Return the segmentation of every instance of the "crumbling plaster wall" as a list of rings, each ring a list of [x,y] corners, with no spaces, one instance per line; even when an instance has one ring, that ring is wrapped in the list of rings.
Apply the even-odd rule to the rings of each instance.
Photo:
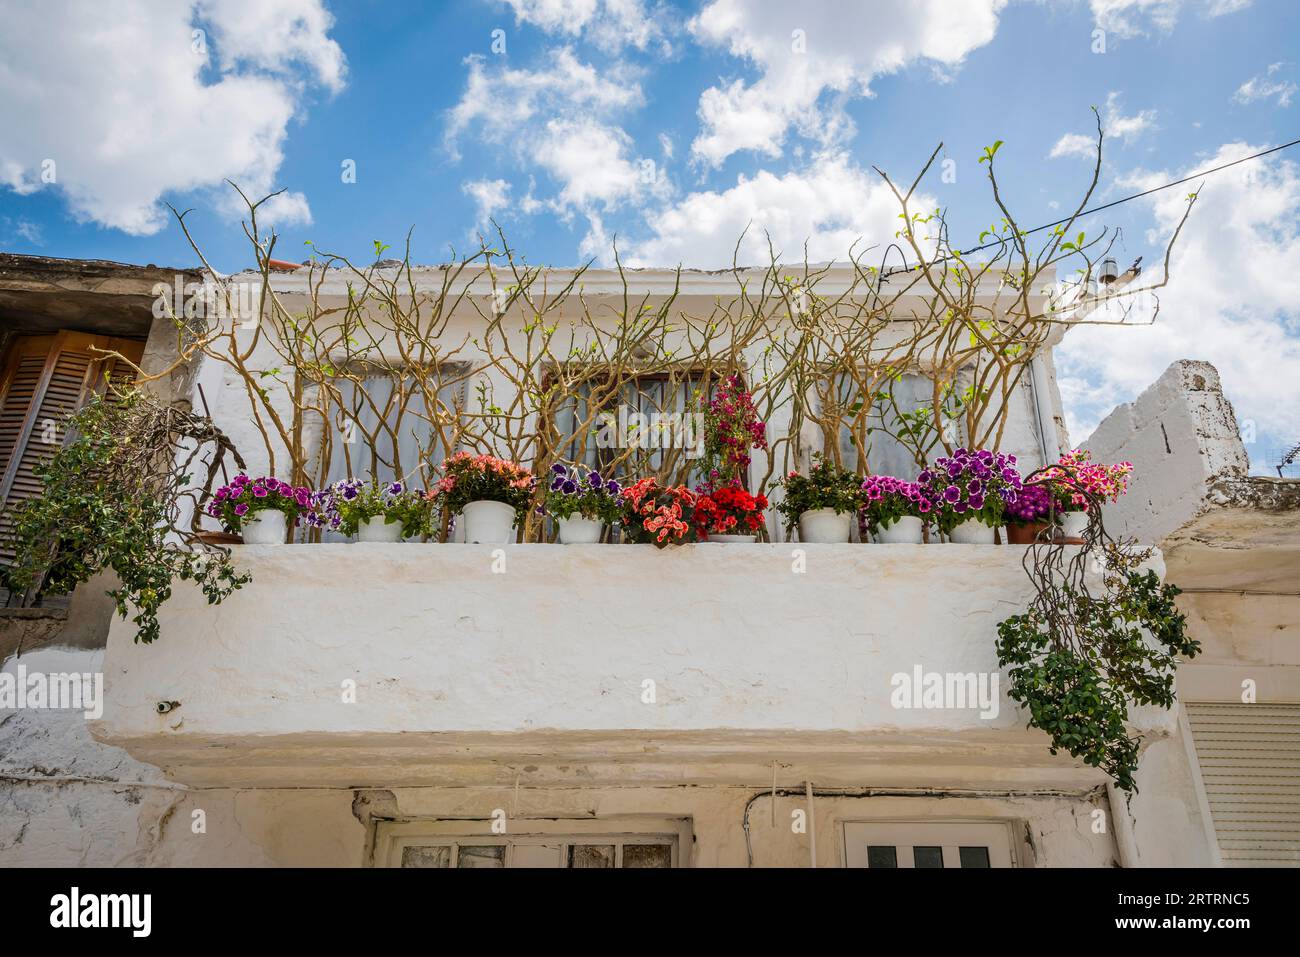
[[[509,832],[527,833],[530,821],[586,820],[634,815],[689,819],[694,836],[690,865],[745,867],[750,861],[743,824],[748,803],[753,866],[809,866],[809,837],[792,829],[792,812],[807,808],[802,782],[779,777],[774,826],[772,798],[762,786],[514,787],[425,787],[359,791],[348,788],[189,788],[172,783],[158,768],[136,761],[120,749],[91,740],[78,711],[0,711],[0,866],[363,866],[368,864],[374,824],[380,820],[454,819],[487,822],[497,808],[506,810]],[[1022,861],[1029,866],[1117,866],[1121,861],[1118,836],[1131,827],[1138,850],[1136,864],[1204,864],[1208,853],[1194,836],[1175,761],[1144,760],[1142,797],[1134,802],[1132,823],[1114,819],[1115,806],[1100,787],[1077,791],[967,791],[936,789],[826,791],[816,785],[814,824],[819,866],[843,866],[843,822],[866,820],[1009,820],[1023,839]],[[53,649],[22,657],[30,671],[94,671],[102,668],[102,651]],[[1171,741],[1154,744],[1149,755],[1167,747],[1175,755],[1180,744]]]
[[[1174,363],[1134,401],[1114,408],[1083,445],[1100,462],[1132,461],[1134,468],[1127,494],[1103,511],[1109,532],[1135,537],[1144,544],[1156,544],[1216,504],[1206,491],[1245,478],[1250,464],[1241,440],[1232,406],[1223,393],[1217,371],[1209,362],[1182,360]]]

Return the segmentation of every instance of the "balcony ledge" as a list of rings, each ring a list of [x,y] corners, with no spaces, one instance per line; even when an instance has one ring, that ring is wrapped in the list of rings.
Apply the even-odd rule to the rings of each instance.
[[[136,646],[130,622],[115,621],[107,643],[105,712],[91,733],[189,784],[241,786],[414,786],[424,784],[499,784],[523,773],[530,782],[762,783],[774,764],[839,785],[922,786],[928,782],[1010,787],[1026,780],[1068,788],[1099,783],[1099,773],[1047,752],[1047,737],[1026,727],[1000,676],[997,716],[981,717],[979,709],[894,708],[891,679],[897,673],[994,674],[996,623],[1026,607],[1032,587],[1021,565],[1025,546],[705,544],[661,550],[648,546],[343,544],[236,547],[236,561],[254,580],[221,605],[211,607],[196,589],[182,585],[163,609],[159,641]],[[1141,730],[1166,734],[1176,718],[1162,711]],[[180,703],[159,715],[157,702]]]

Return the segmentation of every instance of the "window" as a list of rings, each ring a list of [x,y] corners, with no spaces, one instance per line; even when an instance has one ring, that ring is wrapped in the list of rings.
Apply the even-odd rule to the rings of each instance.
[[[897,438],[907,424],[899,419],[934,405],[934,383],[929,377],[910,372],[892,380],[882,376],[878,383],[870,383],[878,394],[867,408],[862,399],[863,382],[846,373],[837,373],[832,381],[823,383],[817,402],[818,410],[826,410],[828,420],[838,412],[840,423],[834,440],[837,444],[841,465],[851,471],[857,470],[861,448],[867,452],[867,473],[893,476],[914,481],[921,468],[912,449]],[[950,421],[957,444],[961,444],[964,423],[958,418]],[[942,445],[934,445],[929,458],[942,453]],[[822,428],[828,432],[833,423],[826,421]],[[829,433],[824,441],[830,446]]]
[[[108,378],[131,372],[130,367],[104,352],[116,352],[137,364],[143,354],[143,342],[66,331],[51,335],[18,337],[11,342],[0,365],[0,562],[12,561],[13,552],[4,545],[11,531],[10,510],[18,501],[41,495],[41,483],[35,474],[66,441],[65,418],[80,408],[93,392],[102,391]]]
[[[560,445],[559,454],[564,460],[594,468],[611,477],[643,476],[666,469],[674,473],[670,478],[693,484],[699,478],[689,466],[703,449],[703,419],[691,417],[700,411],[699,398],[718,378],[695,370],[672,374],[653,374],[630,378],[615,390],[608,385],[588,382],[579,387],[577,395],[568,397],[553,415],[553,426]],[[598,396],[599,408],[592,408],[592,394]]]
[[[493,834],[491,821],[381,822],[377,827],[374,859],[377,866],[411,868],[668,868],[685,866],[682,852],[691,846],[690,823],[683,819],[626,818],[602,820],[546,821],[511,821],[508,834]]]
[[[890,868],[1005,868],[1018,866],[1011,822],[955,822],[899,821],[895,822],[850,822],[844,824],[845,860],[847,867]]]
[[[376,366],[354,369],[351,377],[337,381],[339,394],[329,415],[329,433],[322,447],[322,487],[346,478],[376,479],[382,483],[401,479],[417,487],[433,480],[432,470],[457,448],[459,418],[467,388],[459,366],[445,368],[441,381],[435,374],[422,384],[412,374],[397,386],[391,369]],[[430,415],[425,395],[436,388],[436,407]],[[324,532],[323,541],[343,541],[338,533]]]

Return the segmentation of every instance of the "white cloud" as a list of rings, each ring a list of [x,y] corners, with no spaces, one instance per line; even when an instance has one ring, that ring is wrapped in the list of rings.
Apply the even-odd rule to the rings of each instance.
[[[496,213],[507,206],[511,188],[509,183],[502,179],[468,181],[462,184],[462,191],[475,200],[477,210],[476,225],[481,230],[486,230],[490,227],[491,221]]]
[[[1076,133],[1067,133],[1062,136],[1053,147],[1049,154],[1050,158],[1058,158],[1070,156],[1094,157],[1096,152],[1096,138]]]
[[[1234,13],[1250,6],[1253,0],[1090,0],[1091,9],[1098,26],[1120,37],[1132,37],[1146,34],[1152,29],[1167,33],[1173,29],[1183,9],[1189,6],[1199,10],[1204,16],[1212,18]]]
[[[1295,384],[1300,377],[1300,173],[1295,163],[1273,159],[1242,164],[1208,179],[1173,255],[1170,285],[1160,292],[1161,312],[1154,326],[1128,328],[1080,327],[1069,331],[1057,355],[1073,438],[1082,439],[1110,408],[1137,395],[1176,359],[1207,359],[1219,369],[1239,418],[1254,419],[1260,432],[1287,438],[1300,435],[1300,406],[1294,400]],[[1257,152],[1260,146],[1230,142],[1197,168],[1136,174],[1120,184],[1144,189]],[[1160,244],[1169,234],[1185,208],[1186,188],[1174,188],[1140,201],[1151,209],[1155,223],[1152,240]],[[1139,283],[1157,270],[1149,268]]]
[[[734,186],[724,191],[698,191],[646,217],[652,235],[629,247],[627,262],[639,266],[675,266],[679,264],[701,268],[724,268],[732,264],[738,238],[748,229],[738,255],[741,265],[767,264],[769,233],[779,256],[787,261],[803,261],[805,240],[810,261],[845,260],[856,242],[860,252],[866,244],[891,242],[898,227],[899,208],[893,194],[876,175],[855,165],[846,153],[838,152],[817,156],[808,168],[779,175],[764,170],[751,178],[740,177]],[[938,205],[931,196],[913,197],[917,209],[930,209]]]
[[[754,65],[761,75],[751,83],[738,78],[706,89],[700,97],[698,112],[703,128],[691,147],[695,160],[716,167],[737,150],[753,150],[770,157],[780,156],[790,126],[824,146],[840,142],[853,128],[842,108],[844,98],[870,95],[871,80],[921,60],[946,69],[959,65],[968,53],[990,42],[996,33],[999,14],[1008,0],[965,0],[957,5],[943,0],[917,0],[904,4],[882,0],[808,0],[794,5],[786,0],[710,0],[688,26],[699,42],[723,48]],[[830,104],[821,103],[827,92],[840,95]]]
[[[661,9],[649,10],[643,0],[505,0],[515,13],[516,22],[530,24],[552,34],[560,34],[575,38],[582,36],[605,51],[615,52],[627,46],[644,50],[651,41],[662,38],[666,32],[666,15]]]
[[[1106,138],[1129,144],[1154,126],[1157,114],[1155,110],[1144,110],[1129,116],[1122,114],[1121,95],[1113,90],[1108,95],[1103,112],[1102,125]],[[1096,135],[1067,133],[1059,139],[1050,152],[1050,159],[1070,156],[1080,156],[1091,159],[1096,157]]]
[[[557,198],[561,205],[589,209],[598,205],[609,210],[642,193],[645,186],[653,186],[653,182],[644,182],[642,171],[633,154],[634,147],[629,137],[620,129],[587,119],[556,119],[548,122],[543,137],[534,150],[535,161],[563,186]]]
[[[209,25],[215,34],[219,67],[223,73],[249,66],[293,79],[297,71],[291,68],[298,63],[307,66],[323,86],[336,93],[342,90],[347,66],[341,48],[327,36],[334,19],[318,0],[277,0],[272,5],[260,0],[198,0],[196,12],[200,22]]]
[[[577,211],[589,221],[591,233],[583,245],[600,245],[603,234],[601,215],[627,203],[666,198],[670,185],[653,161],[638,156],[632,139],[611,118],[644,101],[635,70],[616,60],[600,71],[578,59],[569,47],[548,50],[543,64],[533,69],[498,67],[479,56],[468,57],[469,73],[465,93],[450,113],[447,144],[454,150],[467,129],[474,128],[485,142],[502,144],[520,166],[545,170],[558,191],[548,199],[536,199],[531,179],[527,195],[516,206],[527,215],[547,208],[567,220]]]
[[[641,104],[643,98],[641,88],[628,68],[615,63],[604,73],[579,60],[568,47],[548,51],[548,62],[536,69],[493,68],[481,54],[467,57],[469,72],[465,92],[449,114],[448,139],[453,146],[457,137],[470,126],[477,124],[484,138],[490,141],[518,140],[528,123],[539,116],[563,114],[603,115]]]
[[[1269,66],[1264,74],[1252,78],[1241,85],[1232,98],[1241,104],[1249,104],[1262,100],[1276,97],[1278,106],[1283,107],[1289,106],[1298,88],[1294,81],[1280,79],[1276,76],[1284,64],[1274,63]]]
[[[234,205],[222,180],[230,178],[256,196],[272,191],[282,159],[286,130],[313,81],[332,91],[341,88],[345,69],[342,52],[326,33],[333,22],[318,0],[287,0],[268,6],[247,0],[203,0],[193,3],[70,0],[58,13],[59,29],[50,29],[50,6],[0,0],[0,87],[6,94],[0,101],[0,184],[21,194],[52,186],[61,190],[75,217],[142,236],[158,232],[168,221],[160,200],[168,193],[219,187],[223,209]],[[294,192],[263,206],[266,217],[285,225],[311,219],[306,198]]]

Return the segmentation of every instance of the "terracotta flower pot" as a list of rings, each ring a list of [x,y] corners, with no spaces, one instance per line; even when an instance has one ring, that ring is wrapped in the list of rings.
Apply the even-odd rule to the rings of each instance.
[[[1043,534],[1050,528],[1047,522],[1033,522],[1025,524],[1010,524],[1006,526],[1008,543],[1025,545],[1051,541],[1051,535]]]
[[[196,533],[195,538],[206,545],[239,545],[244,543],[242,536],[223,531],[204,530]]]

